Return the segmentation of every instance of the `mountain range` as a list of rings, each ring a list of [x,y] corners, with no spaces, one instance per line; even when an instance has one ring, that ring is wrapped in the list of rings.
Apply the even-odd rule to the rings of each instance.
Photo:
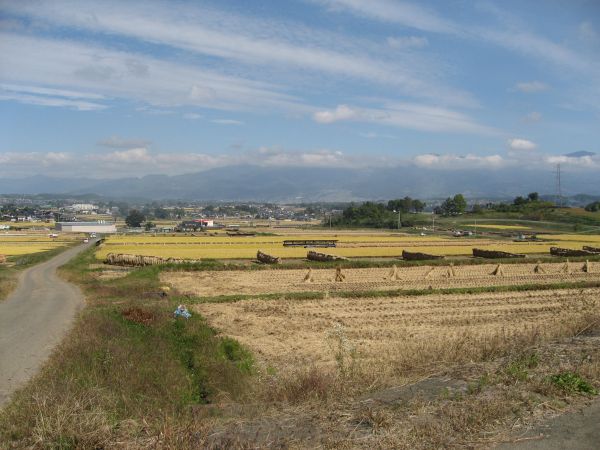
[[[110,198],[169,199],[227,201],[307,202],[330,201],[354,201],[395,198],[405,196],[420,198],[441,198],[460,192],[471,198],[502,198],[526,194],[530,192],[555,193],[555,174],[551,170],[505,168],[501,169],[438,170],[413,166],[361,169],[334,168],[276,167],[242,165],[217,168],[201,172],[181,175],[152,175],[136,178],[102,179],[80,178],[57,178],[41,175],[18,179],[0,179],[0,194],[95,194]],[[566,196],[581,193],[600,195],[600,176],[590,171],[574,172],[562,171],[562,191]]]

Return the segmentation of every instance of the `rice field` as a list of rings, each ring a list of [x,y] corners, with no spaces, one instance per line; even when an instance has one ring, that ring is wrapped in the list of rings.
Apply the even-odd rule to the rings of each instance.
[[[0,225],[7,225],[11,227],[23,229],[36,228],[47,228],[51,229],[55,226],[54,222],[12,222],[0,221]]]
[[[26,234],[6,233],[0,235],[0,254],[7,256],[18,256],[43,252],[66,246],[81,238],[76,235],[60,235],[55,238],[51,238],[44,234],[37,233],[35,234]]]
[[[369,234],[361,233],[299,234],[231,237],[223,234],[214,236],[142,235],[131,236],[123,235],[109,237],[96,253],[97,259],[104,259],[108,253],[122,253],[149,256],[168,257],[188,259],[254,259],[258,250],[284,258],[306,258],[307,249],[302,247],[283,247],[283,241],[289,239],[338,239],[337,248],[322,249],[324,252],[346,257],[399,257],[403,250],[447,256],[471,256],[473,247],[516,253],[533,254],[548,254],[551,246],[579,249],[584,245],[594,245],[600,242],[600,235],[543,235],[543,241],[531,242],[515,242],[508,240],[480,239],[470,239],[436,236],[423,236],[373,232]]]
[[[328,298],[320,300],[243,300],[232,303],[208,303],[196,305],[194,309],[207,318],[210,325],[245,344],[263,361],[278,368],[318,365],[332,365],[339,357],[335,352],[341,343],[361,361],[394,371],[406,366],[429,365],[463,358],[467,361],[481,357],[477,352],[489,352],[513,345],[517,342],[553,338],[574,332],[591,309],[597,310],[599,289],[549,291],[448,295],[429,295],[417,297],[371,298]]]
[[[551,284],[565,282],[592,281],[600,281],[600,262],[589,262],[551,263],[523,263],[504,265],[490,264],[451,266],[422,266],[391,268],[349,268],[341,270],[344,276],[343,282],[335,282],[336,269],[298,269],[254,271],[243,271],[161,272],[161,282],[171,285],[184,294],[200,297],[227,295],[251,294],[255,295],[294,292],[311,292],[413,290],[486,287],[491,286],[511,286],[529,284]],[[305,279],[310,275],[310,280]]]

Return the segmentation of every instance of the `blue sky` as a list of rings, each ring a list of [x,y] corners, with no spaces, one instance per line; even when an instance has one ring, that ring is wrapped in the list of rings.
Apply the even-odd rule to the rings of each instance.
[[[332,0],[150,2],[120,1],[0,1],[0,175],[17,177],[37,174],[106,177],[137,176],[152,173],[178,174],[243,163],[277,166],[364,167],[414,164],[446,171],[462,168],[551,167],[558,162],[574,170],[600,170],[600,2],[593,0],[466,1]],[[590,152],[579,157],[563,156],[573,152]]]

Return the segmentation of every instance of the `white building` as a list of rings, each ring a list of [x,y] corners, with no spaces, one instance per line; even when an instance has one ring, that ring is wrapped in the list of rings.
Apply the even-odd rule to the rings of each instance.
[[[74,204],[69,208],[76,212],[79,212],[83,213],[90,212],[98,210],[98,206],[91,204]]]
[[[98,222],[57,222],[55,228],[58,231],[66,232],[87,233],[96,233],[109,234],[117,232],[116,225],[112,223]]]

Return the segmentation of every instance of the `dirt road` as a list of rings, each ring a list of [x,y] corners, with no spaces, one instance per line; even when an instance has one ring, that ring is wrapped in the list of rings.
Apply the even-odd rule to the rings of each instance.
[[[7,402],[12,393],[27,382],[38,370],[67,331],[76,313],[84,303],[83,296],[77,287],[60,279],[56,273],[56,269],[94,243],[92,242],[65,251],[50,260],[25,270],[20,276],[17,289],[4,301],[0,303],[0,406]]]
[[[595,401],[592,405],[582,409],[578,412],[561,415],[531,430],[517,442],[498,445],[494,450],[596,450],[600,448],[600,401]]]

